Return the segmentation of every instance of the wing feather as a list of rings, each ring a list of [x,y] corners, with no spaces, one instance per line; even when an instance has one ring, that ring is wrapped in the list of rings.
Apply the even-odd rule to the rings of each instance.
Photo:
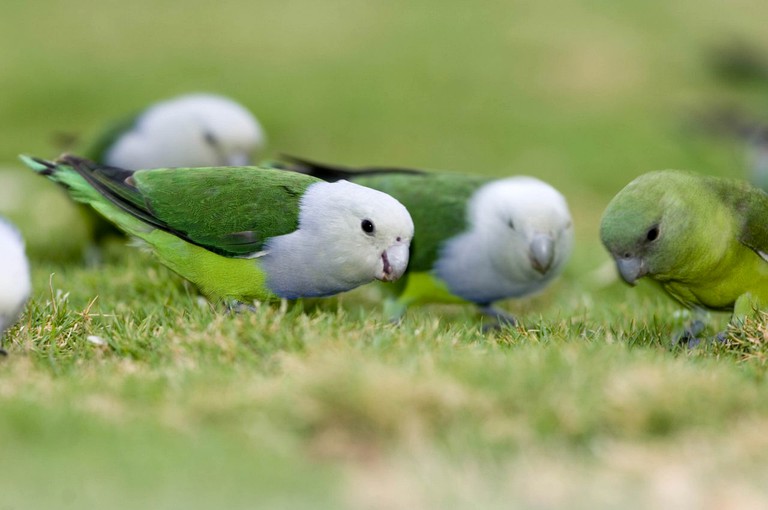
[[[122,209],[154,227],[167,231],[192,243],[226,256],[245,256],[262,250],[267,239],[292,232],[298,228],[300,200],[308,186],[319,181],[311,176],[255,167],[218,167],[158,169],[131,171],[99,165],[77,157],[66,156],[58,162],[71,166],[107,199]]]
[[[730,204],[740,221],[739,241],[754,251],[768,263],[768,213],[768,194],[744,181],[718,179],[712,181],[718,189],[721,197]]]

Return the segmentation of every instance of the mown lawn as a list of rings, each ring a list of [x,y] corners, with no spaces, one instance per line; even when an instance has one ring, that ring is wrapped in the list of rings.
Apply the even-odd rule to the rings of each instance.
[[[0,24],[0,209],[23,230],[33,266],[35,293],[19,323],[3,338],[10,355],[0,360],[0,510],[36,508],[349,508],[353,509],[540,508],[765,508],[768,504],[768,317],[731,332],[730,343],[686,350],[670,343],[688,315],[648,283],[631,289],[618,282],[597,237],[600,214],[613,194],[636,175],[657,168],[687,168],[714,175],[744,175],[742,147],[736,142],[705,136],[691,129],[691,113],[731,103],[768,116],[768,82],[726,83],[708,69],[712,49],[735,36],[768,49],[767,6],[759,0],[477,2],[333,1],[113,2],[11,0],[4,4]],[[55,157],[68,135],[92,136],[104,122],[161,98],[198,89],[233,95],[259,115],[269,134],[271,156],[281,152],[352,164],[392,164],[494,175],[529,174],[548,180],[569,198],[577,231],[577,248],[562,279],[540,296],[503,305],[522,319],[519,327],[483,334],[481,320],[470,307],[434,306],[412,309],[399,327],[388,323],[381,314],[379,288],[371,286],[331,299],[261,307],[253,313],[230,315],[205,303],[192,288],[136,248],[110,245],[100,266],[88,267],[80,260],[86,232],[77,211],[54,186],[20,167],[17,153]],[[709,334],[726,328],[728,316],[713,315]]]

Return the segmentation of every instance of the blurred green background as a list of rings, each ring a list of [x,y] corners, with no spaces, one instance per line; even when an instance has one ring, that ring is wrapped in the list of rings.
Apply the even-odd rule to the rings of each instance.
[[[349,1],[188,1],[9,1],[4,2],[0,28],[0,162],[15,168],[18,152],[52,157],[62,151],[62,134],[86,140],[111,120],[144,107],[154,101],[190,91],[211,91],[231,96],[253,110],[269,132],[269,155],[282,152],[349,164],[388,164],[497,175],[530,174],[550,181],[567,195],[576,215],[581,253],[595,245],[598,215],[611,195],[636,175],[656,168],[687,168],[710,174],[741,175],[743,159],[735,145],[695,136],[683,129],[684,117],[694,109],[733,100],[757,108],[768,108],[765,83],[730,86],[711,73],[711,50],[736,38],[764,48],[768,43],[764,22],[768,8],[763,1],[543,1],[467,2]],[[71,222],[64,205],[44,191],[53,189],[44,181],[23,187],[23,200],[14,179],[2,174],[0,210],[22,225],[34,253],[46,252],[40,237],[61,249],[67,248],[77,222],[58,243],[59,232]]]

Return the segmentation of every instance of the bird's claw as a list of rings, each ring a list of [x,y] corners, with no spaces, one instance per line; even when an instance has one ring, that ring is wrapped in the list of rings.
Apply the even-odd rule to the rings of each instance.
[[[253,313],[257,311],[258,307],[252,304],[247,304],[237,301],[232,302],[225,303],[225,309],[228,314],[233,314],[233,315],[242,313],[247,312]]]
[[[407,302],[403,302],[392,298],[387,298],[384,303],[383,315],[388,318],[388,323],[395,325],[400,325],[404,318],[405,313],[407,309]]]
[[[694,320],[684,329],[682,333],[677,336],[674,344],[679,345],[683,343],[689,349],[697,347],[701,344],[703,340],[714,341],[721,344],[724,344],[728,342],[728,336],[727,331],[722,331],[718,333],[713,337],[705,338],[700,338],[699,335],[705,328],[705,322],[698,320]]]
[[[498,331],[502,329],[503,329],[503,324],[499,322],[492,322],[488,323],[484,323],[482,326],[481,330],[483,334]]]
[[[677,335],[673,341],[673,345],[677,346],[683,344],[688,348],[693,348],[699,345],[701,341],[697,336],[705,329],[706,325],[702,320],[695,320],[689,323],[681,333]]]
[[[482,328],[483,333],[499,330],[508,327],[515,327],[518,323],[517,319],[512,315],[488,305],[484,306],[480,306],[480,312],[484,315],[494,320],[493,322],[484,324]]]

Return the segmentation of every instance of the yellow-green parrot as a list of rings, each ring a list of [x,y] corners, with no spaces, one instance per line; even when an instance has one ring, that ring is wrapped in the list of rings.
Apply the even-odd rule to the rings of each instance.
[[[631,285],[641,278],[646,277],[658,282],[668,294],[687,307],[732,312],[735,319],[742,319],[755,309],[768,306],[768,194],[743,181],[701,175],[684,171],[666,170],[644,174],[630,183],[613,198],[603,215],[600,233],[603,244],[612,255],[622,278]]]

